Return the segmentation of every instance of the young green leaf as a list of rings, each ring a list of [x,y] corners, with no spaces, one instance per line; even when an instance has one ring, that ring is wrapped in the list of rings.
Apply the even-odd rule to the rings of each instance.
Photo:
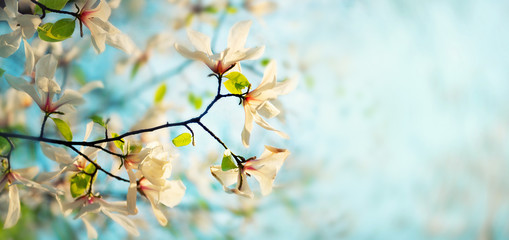
[[[223,156],[221,166],[222,171],[226,171],[237,168],[237,167],[234,162],[231,154],[230,150],[226,150]]]
[[[194,93],[189,93],[188,98],[189,102],[193,105],[195,109],[199,109],[202,105],[203,101],[201,97],[193,94]]]
[[[2,77],[5,72],[5,70],[1,68],[0,69],[0,77]]]
[[[204,12],[205,12],[209,13],[214,14],[218,12],[218,9],[216,7],[212,6],[208,6],[204,8]]]
[[[53,23],[46,23],[45,25],[39,26],[37,30],[39,38],[42,40],[49,42],[56,42],[60,41],[53,36],[50,31],[53,26]]]
[[[54,23],[54,24],[51,29],[51,33],[55,38],[59,40],[63,40],[69,38],[73,34],[76,24],[75,25],[75,20],[68,18],[63,18],[65,19],[61,19]]]
[[[225,81],[224,84],[227,89],[230,93],[237,94],[242,94],[242,90],[246,87],[250,85],[250,84],[246,77],[242,74],[238,72],[233,72],[229,74],[224,76],[230,80]]]
[[[166,93],[166,84],[161,84],[157,90],[156,91],[154,98],[154,102],[157,103],[161,102],[163,99]]]
[[[49,8],[53,9],[60,10],[65,6],[68,1],[69,0],[39,0],[38,2],[44,5]],[[34,11],[35,9],[35,14],[42,14],[42,9],[37,5],[36,4]]]
[[[185,146],[191,143],[192,139],[192,135],[189,133],[183,133],[176,137],[172,140],[173,144],[177,147]]]
[[[90,181],[91,176],[88,175],[82,172],[73,176],[70,181],[70,188],[72,197],[75,198],[81,196],[87,189],[89,187]]]
[[[64,138],[68,141],[72,141],[73,136],[70,128],[68,124],[64,121],[60,119],[56,118],[51,118],[55,124],[57,128]]]
[[[261,60],[260,63],[263,67],[265,67],[270,63],[270,59],[266,58],[265,58]]]
[[[106,127],[105,123],[101,117],[97,115],[94,115],[90,117],[91,120],[96,123],[100,125],[101,126],[106,128]]]
[[[227,6],[226,11],[228,12],[226,13],[233,14],[237,13],[238,10],[236,10],[238,9],[232,6]]]
[[[124,140],[122,139],[120,140],[118,140],[114,141],[115,146],[121,150],[122,152],[124,149]],[[115,138],[119,136],[120,135],[116,133],[112,133],[112,137]]]

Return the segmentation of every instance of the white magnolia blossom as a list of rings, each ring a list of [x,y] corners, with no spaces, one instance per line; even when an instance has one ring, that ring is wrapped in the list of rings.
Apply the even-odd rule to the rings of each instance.
[[[136,192],[138,191],[149,200],[153,211],[159,223],[163,226],[167,224],[167,220],[163,213],[157,208],[157,204],[161,203],[169,207],[173,207],[181,201],[185,193],[185,187],[180,180],[167,180],[171,175],[171,163],[168,154],[158,142],[154,142],[147,145],[146,149],[149,149],[149,153],[143,150],[132,158],[127,157],[125,165],[128,172],[130,183],[127,196],[127,205],[129,214],[136,214]],[[135,174],[131,167],[137,167],[138,170]],[[144,156],[143,160],[139,163],[140,156]]]
[[[139,233],[133,221],[127,217],[127,204],[125,201],[109,202],[105,201],[99,196],[95,196],[91,194],[87,194],[78,198],[74,201],[63,205],[63,210],[65,214],[70,214],[74,210],[79,210],[75,218],[81,218],[88,214],[92,214],[101,212],[110,218],[121,226],[132,235],[139,236]],[[87,228],[93,228],[85,219],[84,222]],[[88,232],[93,232],[95,231],[88,230]]]
[[[214,54],[211,49],[211,40],[209,37],[202,33],[189,29],[187,33],[190,40],[196,50],[192,51],[185,47],[175,43],[176,50],[183,56],[187,58],[204,62],[214,73],[222,75],[227,71],[235,66],[239,61],[259,58],[264,53],[264,46],[252,48],[244,48],[252,21],[241,21],[243,22],[236,23],[230,30],[228,38],[227,47],[224,51]]]
[[[43,182],[51,180],[57,177],[66,172],[71,172],[76,173],[80,172],[84,170],[88,162],[83,156],[79,155],[73,158],[67,151],[65,148],[53,146],[42,141],[40,144],[43,153],[50,159],[60,164],[60,170],[52,172],[48,172],[42,173],[38,176],[37,180]],[[100,148],[90,147],[81,147],[80,152],[82,153],[91,159],[95,159]],[[83,141],[87,141],[93,129],[93,122],[89,122],[86,126],[85,135]],[[106,143],[99,145],[104,148],[106,145]]]
[[[13,32],[1,35],[0,36],[0,57],[7,57],[13,54],[19,47],[22,38],[25,39],[30,39],[33,35],[41,22],[40,17],[36,15],[22,14],[18,12],[18,0],[5,0],[5,8],[0,9],[0,21],[6,21],[9,25]],[[25,45],[29,44],[26,41]]]
[[[50,186],[45,186],[31,180],[38,172],[38,167],[31,167],[29,168],[20,169],[14,170],[10,169],[3,173],[3,174],[0,178],[0,193],[2,192],[6,184],[8,184],[8,188],[9,206],[6,218],[4,224],[4,229],[9,228],[15,225],[19,219],[20,215],[20,209],[19,192],[18,185],[24,185],[24,186],[41,190],[57,195],[64,194],[59,190]]]
[[[266,118],[272,118],[278,115],[280,112],[270,101],[275,99],[280,95],[286,94],[293,90],[296,86],[296,81],[292,79],[289,79],[283,82],[277,82],[276,77],[276,65],[273,61],[268,64],[261,83],[257,88],[247,93],[243,101],[243,105],[245,113],[245,124],[241,135],[244,146],[249,147],[250,134],[253,126],[253,121],[262,127],[268,130],[274,131],[280,135],[281,137],[288,138],[286,134],[274,128],[263,119],[262,116]]]
[[[123,51],[128,54],[131,54],[136,48],[136,47],[130,38],[110,23],[108,20],[111,14],[111,8],[104,0],[87,0],[79,13],[79,18],[82,23],[90,29],[92,39],[92,43],[97,53],[102,53],[105,49],[105,44],[107,44]]]
[[[289,156],[290,152],[285,149],[281,149],[269,146],[265,146],[265,150],[259,158],[247,161],[237,168],[231,169],[227,171],[223,171],[220,166],[211,166],[210,169],[213,176],[222,184],[225,191],[229,193],[234,193],[246,197],[252,198],[253,194],[247,182],[247,175],[252,176],[257,180],[260,186],[262,195],[268,195],[272,190],[274,180],[276,175],[286,158]],[[228,187],[236,182],[235,188],[230,188]]]
[[[91,82],[82,87],[79,91],[77,91],[70,89],[66,89],[58,100],[54,102],[53,99],[55,95],[61,92],[59,84],[53,79],[57,68],[57,61],[52,55],[48,54],[40,58],[36,65],[35,84],[30,83],[22,78],[13,76],[8,74],[5,75],[7,82],[14,88],[20,91],[23,91],[29,94],[43,112],[52,113],[56,111],[61,107],[65,105],[76,105],[84,103],[83,94],[96,88],[102,88],[103,86],[102,82],[98,81]]]

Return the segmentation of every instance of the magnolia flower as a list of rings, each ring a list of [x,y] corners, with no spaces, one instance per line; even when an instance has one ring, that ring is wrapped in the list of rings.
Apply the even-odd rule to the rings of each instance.
[[[6,218],[4,224],[4,229],[14,226],[17,222],[20,216],[20,205],[19,196],[18,185],[23,185],[27,187],[33,188],[49,192],[55,195],[59,194],[63,194],[61,191],[52,187],[42,185],[29,179],[31,179],[37,174],[38,170],[35,166],[30,168],[27,168],[14,170],[8,169],[0,178],[0,194],[3,190],[5,185],[8,184],[9,207]]]
[[[247,182],[247,176],[253,176],[258,182],[260,186],[262,195],[268,195],[272,190],[273,182],[277,173],[285,160],[289,156],[290,152],[288,150],[276,148],[269,146],[265,146],[265,150],[260,157],[261,158],[248,160],[243,163],[237,168],[231,169],[227,171],[223,171],[220,166],[211,166],[210,169],[213,176],[222,184],[225,191],[229,193],[234,193],[246,197],[252,198],[253,194]],[[230,188],[228,187],[236,182],[235,188]]]
[[[196,51],[192,51],[178,44],[175,44],[175,48],[181,55],[187,58],[204,62],[214,73],[222,75],[227,71],[234,67],[236,63],[243,60],[256,59],[262,55],[264,51],[264,46],[252,48],[244,48],[251,24],[251,21],[243,21],[234,25],[230,30],[228,38],[227,48],[222,52],[214,54],[211,49],[211,39],[207,36],[199,32],[190,29],[187,33],[190,41],[195,47]]]
[[[289,138],[286,134],[274,128],[261,117],[270,118],[277,116],[280,112],[270,101],[276,99],[278,95],[283,95],[288,93],[296,87],[296,81],[290,79],[283,82],[276,82],[276,66],[275,62],[270,62],[266,69],[262,81],[258,87],[246,94],[243,101],[243,105],[245,113],[245,124],[241,135],[244,146],[248,147],[249,145],[250,134],[253,126],[253,121],[262,127],[268,130],[274,131],[282,137]]]
[[[185,27],[189,27],[193,23],[194,19],[198,19],[200,22],[207,23],[214,26],[217,24],[216,13],[224,9],[229,3],[225,0],[220,0],[208,1],[204,4],[203,1],[190,1],[186,0],[182,1],[178,1],[170,0],[171,4],[172,3],[178,6],[177,7],[172,15],[176,17],[173,20],[173,28],[178,29]]]
[[[20,91],[23,91],[29,94],[43,112],[52,113],[56,111],[61,107],[65,105],[76,105],[84,103],[83,94],[96,88],[102,88],[103,86],[101,82],[97,81],[91,82],[84,86],[78,91],[67,89],[64,91],[62,96],[57,101],[53,102],[54,95],[62,92],[58,83],[53,79],[57,68],[57,60],[49,54],[40,58],[36,65],[35,84],[29,83],[22,78],[13,76],[8,74],[5,75],[7,82],[14,88]]]
[[[99,196],[95,196],[91,194],[87,194],[78,198],[74,201],[63,205],[63,210],[65,214],[69,214],[69,213],[77,208],[78,212],[74,219],[81,218],[89,213],[96,213],[101,212],[107,216],[120,225],[131,234],[135,236],[140,235],[135,225],[132,220],[127,217],[127,205],[125,201],[112,202],[108,202],[104,200]],[[87,221],[83,221],[86,225],[88,224],[87,228],[91,227]]]
[[[92,39],[92,43],[97,53],[102,53],[105,49],[105,44],[115,47],[129,54],[136,48],[132,40],[109,22],[108,21],[111,14],[111,8],[104,0],[87,0],[79,13],[79,18],[82,23],[90,29]]]
[[[85,169],[88,162],[83,156],[79,155],[73,158],[67,151],[65,148],[57,147],[51,145],[41,141],[40,145],[43,153],[50,159],[60,164],[60,170],[53,172],[42,173],[38,176],[38,180],[42,182],[48,181],[53,179],[65,172],[70,172],[77,173],[82,171]],[[95,159],[100,148],[90,147],[81,147],[80,152],[89,157],[89,159]],[[85,134],[83,141],[87,141],[93,129],[93,122],[90,122],[86,125]],[[106,144],[105,143],[100,146],[105,148]]]
[[[21,38],[26,39],[30,39],[33,35],[41,22],[41,19],[36,15],[20,14],[18,11],[18,0],[5,0],[5,8],[0,9],[0,20],[7,21],[9,25],[13,32],[1,35],[0,36],[0,57],[7,57],[13,54],[19,47],[21,40]]]
[[[168,159],[168,153],[164,151],[162,146],[157,142],[147,145],[146,149],[150,149],[148,154],[142,150],[136,155],[134,160],[129,160],[129,154],[125,165],[128,172],[130,183],[127,196],[127,205],[129,214],[136,214],[136,192],[138,191],[149,200],[154,213],[159,223],[163,226],[167,224],[167,220],[163,213],[156,207],[159,202],[169,207],[173,207],[181,201],[184,195],[186,188],[180,180],[167,180],[171,174],[171,165]],[[145,156],[141,163],[137,164],[139,157],[144,155]],[[138,170],[135,174],[131,167],[137,167]]]

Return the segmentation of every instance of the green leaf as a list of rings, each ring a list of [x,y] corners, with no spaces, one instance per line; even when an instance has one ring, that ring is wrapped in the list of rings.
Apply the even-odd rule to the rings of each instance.
[[[230,80],[225,81],[224,84],[228,91],[233,94],[242,94],[242,90],[246,87],[250,85],[250,84],[246,77],[242,74],[238,72],[233,72],[229,74],[224,76]]]
[[[123,153],[124,147],[124,140],[122,139],[120,140],[118,140],[114,141],[115,146],[121,150]],[[120,135],[116,133],[112,133],[112,137],[115,138],[119,136]]]
[[[270,59],[266,58],[265,58],[261,60],[260,63],[263,67],[265,67],[270,63]]]
[[[39,0],[38,2],[46,6],[46,7],[58,10],[60,10],[65,6],[68,1],[69,0]],[[34,11],[35,9],[35,14],[42,14],[42,9],[37,5],[36,4]]]
[[[230,151],[228,150],[226,150],[223,156],[221,166],[222,171],[226,171],[237,168],[237,167],[234,162]]]
[[[189,102],[193,105],[195,109],[199,109],[202,105],[203,101],[201,97],[193,94],[194,93],[189,93],[188,98]]]
[[[47,23],[41,26],[37,29],[39,36],[39,38],[45,41],[52,42],[58,42],[66,39],[70,37],[74,31],[75,27],[75,20],[67,18],[66,19],[62,19],[54,23]]]
[[[96,166],[94,164],[90,163],[85,167],[85,169],[83,170],[85,173],[92,174],[96,173]]]
[[[132,80],[134,78],[139,70],[143,64],[143,62],[139,61],[137,61],[133,66],[132,70],[131,71],[131,76],[130,76]]]
[[[101,117],[97,115],[94,115],[90,117],[91,120],[96,123],[106,128],[106,127],[105,123]]]
[[[191,143],[192,139],[192,135],[189,133],[183,133],[176,137],[172,140],[173,144],[177,147],[185,146]]]
[[[226,11],[228,12],[226,13],[233,14],[237,13],[238,10],[236,10],[238,9],[232,6],[227,6]]]
[[[51,118],[55,124],[57,128],[64,138],[68,141],[72,141],[73,136],[70,128],[68,124],[64,121],[60,119],[56,118]]]
[[[57,42],[61,40],[59,40],[54,38],[50,31],[53,26],[53,23],[47,23],[43,25],[38,27],[37,31],[40,39],[49,42]]]
[[[1,68],[0,69],[0,77],[2,77],[5,72],[5,70]]]
[[[73,34],[76,24],[75,25],[75,20],[68,18],[63,18],[65,19],[61,19],[54,23],[53,27],[51,29],[51,34],[57,39],[63,40],[69,38]]]
[[[205,12],[209,13],[214,14],[218,12],[218,9],[216,7],[212,6],[206,6],[208,7],[204,8],[204,12]]]
[[[166,84],[161,84],[157,90],[156,91],[154,98],[154,102],[157,103],[161,102],[163,99],[166,93]]]
[[[91,176],[90,176],[85,173],[81,172],[73,176],[70,181],[71,182],[70,187],[72,197],[75,198],[81,196],[88,189],[90,182]]]

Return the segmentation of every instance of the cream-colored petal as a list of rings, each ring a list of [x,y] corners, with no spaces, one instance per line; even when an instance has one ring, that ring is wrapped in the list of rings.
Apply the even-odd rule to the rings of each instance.
[[[82,140],[86,141],[87,141],[87,140],[89,137],[92,131],[94,126],[94,122],[93,121],[89,121],[91,122],[87,123],[85,131],[84,139]]]
[[[79,209],[79,211],[75,217],[73,218],[75,219],[80,218],[85,215],[89,213],[96,213],[100,211],[101,207],[101,206],[99,203],[95,202],[91,204],[87,204]]]
[[[49,144],[42,142],[40,143],[42,152],[50,159],[59,163],[64,164],[70,164],[74,161],[70,154],[63,148],[53,146]]]
[[[254,195],[253,194],[249,186],[247,181],[247,177],[245,173],[242,173],[238,175],[238,177],[237,184],[235,188],[228,191],[244,197],[253,198]]]
[[[89,223],[89,221],[84,218],[81,218],[85,226],[87,233],[87,237],[90,239],[96,239],[98,238],[98,234],[94,227]]]
[[[35,58],[34,53],[32,48],[28,43],[27,41],[23,39],[24,44],[25,56],[26,60],[25,65],[25,74],[31,76],[34,69],[35,62]]]
[[[269,119],[274,117],[278,115],[281,112],[275,106],[268,101],[265,101],[264,103],[259,106],[256,110],[260,115],[264,117]]]
[[[9,85],[15,89],[21,91],[25,92],[32,97],[33,100],[41,107],[43,107],[45,103],[42,102],[41,99],[38,94],[34,87],[34,85],[30,84],[22,78],[11,76],[13,75],[5,74],[5,77]]]
[[[260,126],[268,130],[276,132],[278,135],[284,138],[288,139],[289,137],[288,135],[274,128],[263,119],[260,115],[256,114],[253,115],[254,122],[258,124]]]
[[[242,21],[237,23],[230,29],[230,30],[227,43],[227,47],[232,51],[236,51],[244,48],[244,46],[246,42],[250,27],[252,23],[251,21]]]
[[[175,48],[183,57],[194,60],[201,61],[208,65],[210,67],[208,68],[214,67],[215,64],[212,62],[211,61],[209,57],[206,53],[199,51],[192,51],[185,47],[176,43],[175,46]]]
[[[22,34],[20,29],[19,29],[7,34],[0,35],[0,57],[6,58],[8,57],[18,50],[19,46],[21,42],[21,34]]]
[[[124,228],[128,233],[134,236],[139,236],[139,233],[137,229],[136,230],[136,226],[133,221],[126,216],[124,215],[113,213],[112,213],[105,209],[102,209],[102,212],[109,217],[114,221]]]
[[[93,81],[86,84],[82,87],[80,88],[79,93],[84,94],[96,89],[103,88],[105,87],[101,81]]]
[[[90,10],[86,10],[84,11],[90,12],[87,16],[87,18],[98,18],[102,20],[103,21],[107,21],[109,18],[111,14],[111,9],[109,5],[107,4],[105,0],[100,0],[99,3],[94,9]],[[89,5],[89,7],[93,7],[93,6],[95,3],[93,5]]]
[[[102,206],[103,209],[109,210],[107,211],[117,212],[121,214],[127,215],[128,214],[127,207],[127,202],[125,201],[121,201],[109,202],[104,200],[100,198],[95,200]]]
[[[31,39],[41,22],[41,20],[39,16],[35,15],[23,14],[24,15],[19,15],[16,19],[18,22],[22,31],[23,38],[26,39]]]
[[[181,180],[174,180],[172,181],[167,181],[164,187],[160,193],[159,196],[159,202],[169,207],[173,207],[180,203],[185,194],[186,187],[184,185]]]
[[[32,179],[36,176],[39,171],[39,168],[35,166],[34,167],[30,167],[19,169],[15,169],[17,170],[13,171],[24,178],[28,179]]]
[[[63,94],[61,98],[57,101],[53,103],[54,108],[57,109],[62,106],[66,104],[75,105],[83,104],[85,101],[81,94],[78,92],[74,90],[70,89],[66,89]]]
[[[157,220],[161,226],[166,226],[167,224],[167,219],[161,210],[157,208],[156,203],[154,203],[154,201],[149,199],[150,204],[153,212]]]
[[[187,34],[189,39],[197,51],[202,52],[208,55],[213,55],[212,51],[211,50],[211,39],[206,35],[202,33],[195,31],[191,29],[188,29]]]
[[[7,215],[4,224],[4,229],[10,228],[14,226],[18,221],[20,216],[20,207],[19,194],[18,189],[16,185],[12,185],[10,186],[9,187],[9,193],[8,191],[9,199],[9,205]]]
[[[246,148],[249,147],[250,140],[250,136],[253,126],[253,115],[251,111],[250,107],[248,103],[244,103],[245,121],[244,127],[241,134],[242,142],[243,144]]]
[[[298,83],[297,77],[291,77],[286,80],[282,82],[277,82],[275,87],[273,89],[274,93],[278,95],[284,95],[289,93],[295,89],[297,87]]]
[[[253,92],[254,95],[259,95],[265,91],[272,89],[276,86],[276,63],[275,61],[271,61],[267,66],[264,72],[263,79],[262,77],[262,81],[260,84]],[[267,99],[262,99],[265,100]]]
[[[53,80],[56,70],[58,62],[51,54],[47,54],[39,59],[36,65],[36,73],[35,77],[37,86],[44,92],[59,93],[60,89],[59,85]],[[40,81],[46,79],[42,82]]]
[[[127,194],[127,210],[130,215],[136,215],[138,211],[136,207],[137,187],[137,180],[135,175],[132,169],[127,169],[128,174],[130,183]]]
[[[221,166],[217,165],[219,166],[211,166],[210,169],[212,175],[222,184],[225,189],[229,186],[237,182],[238,174],[239,176],[239,169],[237,168],[226,171],[222,171]]]

